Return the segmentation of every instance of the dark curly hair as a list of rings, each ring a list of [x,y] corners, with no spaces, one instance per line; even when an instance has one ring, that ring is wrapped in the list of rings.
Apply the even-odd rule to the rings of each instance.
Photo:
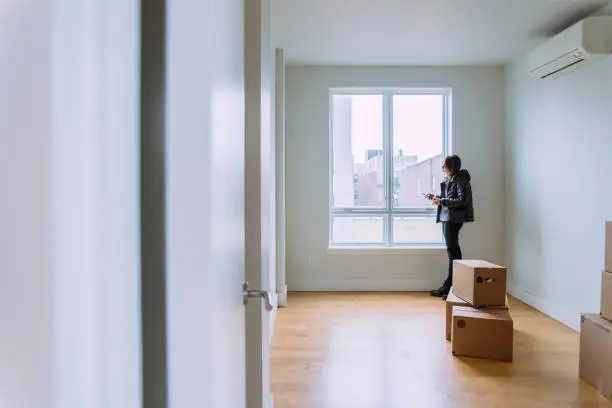
[[[448,169],[449,169],[452,174],[456,174],[461,168],[462,163],[460,157],[456,155],[451,155],[446,157],[442,165]]]

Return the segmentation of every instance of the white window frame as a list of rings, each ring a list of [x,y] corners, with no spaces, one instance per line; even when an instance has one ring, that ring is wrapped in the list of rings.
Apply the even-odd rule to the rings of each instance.
[[[394,207],[392,196],[393,174],[393,95],[439,95],[443,96],[442,139],[442,155],[446,156],[451,153],[452,89],[448,88],[330,88],[329,95],[329,248],[344,250],[354,248],[358,249],[413,248],[437,248],[443,246],[443,242],[411,242],[393,243],[393,216],[400,216],[413,217],[417,219],[429,218],[435,223],[436,207],[411,208],[407,207]],[[366,207],[334,207],[334,191],[333,180],[334,172],[333,161],[334,157],[333,142],[333,114],[334,110],[333,99],[334,95],[383,95],[383,149],[385,165],[384,183],[385,195],[385,207],[370,208]],[[333,241],[333,222],[336,217],[356,217],[358,216],[378,216],[383,218],[383,242],[375,244],[369,243],[338,243]]]

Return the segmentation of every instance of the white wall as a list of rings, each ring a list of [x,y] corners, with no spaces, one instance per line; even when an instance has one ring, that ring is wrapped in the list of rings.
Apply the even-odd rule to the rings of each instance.
[[[53,124],[51,156],[53,180],[52,195],[52,236],[54,295],[54,390],[56,407],[112,407],[135,406],[141,402],[140,286],[139,103],[140,94],[139,53],[139,3],[135,0],[88,0],[76,4],[70,0],[54,0],[52,4],[52,34],[49,39],[53,57],[53,80],[51,84]]]
[[[512,293],[553,317],[578,330],[580,312],[598,312],[604,253],[604,220],[612,220],[612,191],[610,187],[610,156],[612,146],[612,57],[552,81],[533,80],[528,76],[526,62],[524,57],[506,69],[507,100],[506,175],[506,252]]]
[[[0,266],[3,282],[0,286],[0,320],[3,324],[0,345],[0,405],[15,408],[123,407],[140,405],[140,363],[138,187],[138,9],[136,1],[89,1],[76,4],[69,0],[43,1],[5,1],[0,8],[2,27],[0,78],[3,91],[0,97],[0,182],[3,192],[0,204]]]
[[[285,61],[284,50],[280,49],[275,49],[275,97],[274,101],[275,113],[274,117],[275,133],[275,142],[276,164],[275,179],[276,183],[275,188],[275,219],[276,229],[275,234],[276,246],[275,250],[276,256],[275,266],[276,272],[276,291],[278,295],[278,306],[286,306],[287,300],[286,271],[286,253],[285,248],[286,244],[285,231],[285,115]]]
[[[3,192],[0,207],[0,272],[3,281],[0,287],[0,318],[2,330],[0,337],[0,406],[20,408],[48,407],[52,401],[53,345],[53,271],[51,247],[51,147],[51,107],[50,103],[51,57],[49,46],[49,35],[51,28],[51,8],[48,1],[32,0],[5,1],[0,8],[1,33],[0,42],[0,54],[3,62],[0,66],[0,137],[0,183]]]
[[[167,2],[166,143],[166,229],[167,257],[166,270],[169,408],[243,408],[245,403],[245,309],[241,297],[245,263],[244,216],[244,171],[245,139],[244,116],[244,0],[171,0]]]
[[[503,137],[504,91],[503,68],[491,67],[449,67],[441,68],[419,67],[288,67],[286,82],[286,140],[287,282],[290,290],[426,290],[440,284],[446,274],[447,263],[445,250],[406,254],[373,253],[365,255],[328,253],[329,171],[329,87],[370,87],[374,86],[419,87],[449,87],[453,89],[453,151],[460,155],[473,177],[476,223],[465,227],[461,236],[465,257],[484,258],[496,262],[503,262]]]
[[[276,252],[276,139],[275,134],[276,129],[275,122],[276,111],[275,107],[276,89],[276,65],[275,50],[271,41],[271,6],[269,0],[264,0],[261,4],[262,9],[261,30],[262,28],[261,47],[262,52],[261,59],[262,68],[261,95],[261,171],[262,205],[261,209],[262,223],[262,267],[267,276],[264,287],[273,294],[273,298],[277,301]],[[271,320],[272,327],[275,322],[275,314],[271,315]]]

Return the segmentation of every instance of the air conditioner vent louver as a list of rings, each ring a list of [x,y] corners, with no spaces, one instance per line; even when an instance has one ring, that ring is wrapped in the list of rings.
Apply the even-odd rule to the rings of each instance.
[[[548,63],[534,69],[533,73],[540,78],[544,79],[545,78],[556,74],[563,70],[580,63],[586,61],[584,56],[579,50],[575,49],[553,60]]]

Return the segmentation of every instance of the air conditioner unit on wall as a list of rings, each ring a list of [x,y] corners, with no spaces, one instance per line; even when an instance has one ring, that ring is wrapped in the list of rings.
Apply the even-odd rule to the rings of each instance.
[[[591,16],[577,23],[558,34],[531,52],[528,57],[529,75],[539,79],[551,79],[572,72],[582,66],[612,55],[612,16]]]

